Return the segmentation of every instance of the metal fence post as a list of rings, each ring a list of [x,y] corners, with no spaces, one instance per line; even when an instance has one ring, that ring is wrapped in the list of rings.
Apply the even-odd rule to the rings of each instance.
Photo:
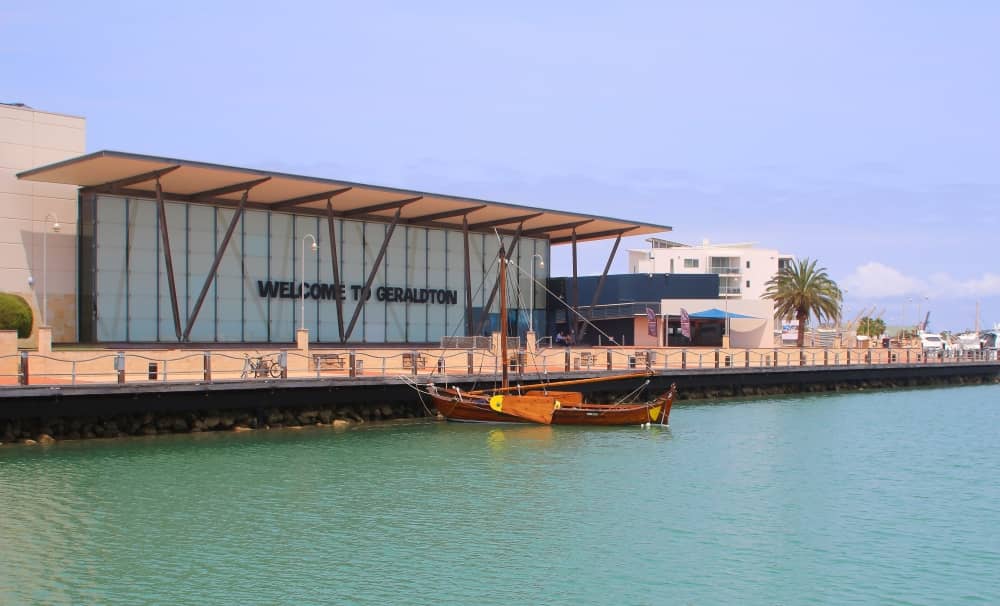
[[[686,370],[687,366],[687,351],[688,350],[684,349],[681,352],[681,368]]]
[[[564,353],[564,368],[565,372],[569,372],[571,369],[571,353],[568,348]]]
[[[279,358],[278,362],[281,368],[280,378],[284,379],[288,379],[288,355],[287,350],[283,349],[279,353]]]
[[[356,360],[356,353],[353,349],[349,353],[349,377],[357,377]]]
[[[648,371],[652,370],[655,361],[654,358],[655,353],[651,350],[646,350],[646,370]]]
[[[609,349],[606,353],[606,358],[607,370],[609,371],[613,370],[613,352]]]
[[[415,377],[418,373],[418,356],[417,351],[411,350],[410,354],[411,358],[411,374]]]
[[[211,355],[211,351],[203,351],[203,380],[207,382],[212,381]]]
[[[773,353],[773,365],[775,368],[778,367],[778,350],[774,348]]]
[[[21,385],[29,385],[29,354],[25,351],[20,352],[19,383]]]
[[[745,349],[745,368],[750,368],[750,361],[751,353],[749,349]]]
[[[720,366],[720,352],[717,348],[714,353],[714,366],[717,370]]]
[[[120,384],[124,384],[126,379],[125,370],[125,356],[124,352],[117,352],[115,360],[115,368],[117,372],[117,382]]]
[[[467,374],[472,375],[474,372],[474,354],[472,350],[468,350],[466,355],[467,369]]]

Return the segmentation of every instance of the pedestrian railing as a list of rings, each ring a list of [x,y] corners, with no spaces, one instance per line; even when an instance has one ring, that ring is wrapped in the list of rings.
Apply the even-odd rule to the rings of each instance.
[[[15,386],[43,385],[122,384],[165,382],[276,381],[333,378],[410,376],[439,381],[472,376],[497,377],[503,369],[497,352],[475,348],[463,349],[420,349],[404,350],[348,349],[213,351],[168,350],[126,351],[99,353],[91,351],[59,351],[43,354],[27,351],[0,357],[0,385]],[[997,350],[925,353],[919,349],[770,348],[761,349],[574,347],[547,347],[532,351],[515,348],[508,353],[508,373],[519,379],[543,378],[550,373],[594,373],[645,370],[664,374],[674,370],[700,370],[724,372],[788,368],[904,365],[997,364]]]

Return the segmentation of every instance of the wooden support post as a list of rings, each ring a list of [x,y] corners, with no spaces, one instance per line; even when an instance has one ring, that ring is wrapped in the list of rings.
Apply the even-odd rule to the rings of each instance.
[[[748,348],[745,352],[745,368],[750,368],[750,361],[751,353],[749,349]]]
[[[681,353],[681,368],[686,370],[687,366],[687,352],[685,348]]]
[[[474,354],[473,350],[468,350],[466,358],[467,366],[467,374],[471,375],[474,374]]]
[[[613,352],[609,349],[606,353],[607,370],[612,372],[613,368]]]
[[[716,369],[720,368],[720,352],[717,348],[714,353],[714,366]]]
[[[571,370],[571,351],[567,348],[564,353],[564,369],[567,373]]]
[[[212,381],[211,355],[211,351],[204,351],[203,354],[203,380],[207,382]]]
[[[357,362],[356,353],[353,349],[349,353],[349,368],[348,366],[349,373],[349,377],[356,377],[357,373],[356,362]]]
[[[778,350],[774,348],[773,353],[773,367],[778,367]]]

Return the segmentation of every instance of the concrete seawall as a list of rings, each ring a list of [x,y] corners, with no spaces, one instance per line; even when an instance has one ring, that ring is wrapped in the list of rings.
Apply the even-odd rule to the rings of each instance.
[[[393,376],[314,379],[113,384],[0,388],[0,442],[136,435],[308,425],[338,425],[401,418],[431,417],[434,413],[405,380]],[[681,400],[866,389],[994,383],[1000,381],[1000,363],[989,361],[963,363],[741,368],[681,369],[655,372],[649,376],[648,392],[657,394],[676,382]],[[632,379],[580,386],[592,401],[611,401],[642,386],[645,379]],[[450,377],[449,383],[466,389],[492,384],[498,377],[492,375]],[[549,381],[610,374],[605,372],[548,373]],[[443,383],[443,376],[419,378]],[[533,379],[525,375],[521,380],[526,383]]]

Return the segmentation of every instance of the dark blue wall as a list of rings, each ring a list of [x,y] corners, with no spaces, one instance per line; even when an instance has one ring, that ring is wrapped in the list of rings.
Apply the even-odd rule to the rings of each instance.
[[[602,305],[631,302],[658,302],[662,299],[717,299],[719,291],[719,279],[717,274],[646,274],[619,274],[607,276],[597,304]],[[579,306],[589,306],[598,283],[601,276],[579,276]],[[572,295],[572,277],[556,277],[548,279],[549,289],[570,304]],[[562,306],[558,301],[550,300],[549,308],[554,309]]]

